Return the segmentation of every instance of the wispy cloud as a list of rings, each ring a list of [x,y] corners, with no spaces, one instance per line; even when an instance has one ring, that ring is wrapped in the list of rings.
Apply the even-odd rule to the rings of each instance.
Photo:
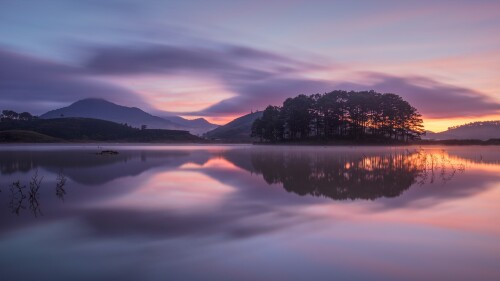
[[[338,83],[335,87],[347,90],[354,90],[373,89],[380,92],[389,92],[398,94],[407,100],[421,112],[426,118],[448,118],[470,116],[482,116],[496,114],[500,113],[500,103],[477,91],[470,89],[442,83],[427,77],[414,76],[410,77],[401,77],[378,73],[362,73],[367,83]]]
[[[447,84],[427,77],[415,76],[397,76],[373,72],[361,72],[361,78],[356,83],[323,79],[315,79],[305,76],[309,71],[320,71],[330,66],[315,62],[308,63],[263,50],[241,46],[213,43],[209,46],[203,47],[187,45],[146,44],[131,46],[95,47],[88,49],[88,55],[79,66],[72,66],[7,51],[0,51],[0,87],[2,104],[8,108],[38,111],[52,109],[56,105],[63,105],[85,97],[100,97],[124,104],[141,106],[149,108],[148,104],[156,104],[147,95],[147,91],[138,92],[116,84],[117,78],[136,79],[153,75],[168,77],[187,76],[200,79],[209,78],[234,96],[206,105],[205,109],[179,112],[185,115],[208,116],[216,117],[242,114],[257,109],[262,109],[271,104],[281,104],[285,98],[302,94],[310,94],[327,92],[335,89],[354,90],[375,90],[381,92],[392,92],[402,96],[418,109],[427,118],[446,118],[493,115],[500,113],[500,104],[479,91]],[[214,93],[198,93],[204,95]],[[31,101],[28,106],[26,99]]]
[[[162,73],[166,74],[183,72],[207,75],[214,75],[222,79],[262,79],[274,74],[297,71],[307,65],[273,53],[241,46],[221,45],[209,47],[185,46],[179,46],[160,44],[145,44],[140,46],[97,47],[91,50],[92,54],[83,65],[91,73],[102,75],[140,75]]]
[[[362,79],[354,84],[341,81],[308,78],[304,74],[311,70],[320,71],[329,67],[318,62],[307,63],[270,52],[248,47],[212,43],[209,47],[179,46],[156,44],[145,44],[141,46],[122,46],[93,48],[93,53],[83,65],[86,70],[96,75],[131,76],[140,76],[153,74],[172,75],[191,75],[197,77],[210,77],[216,80],[227,90],[234,93],[233,97],[227,98],[198,111],[182,113],[197,115],[216,116],[245,113],[253,109],[261,109],[270,104],[279,104],[288,97],[300,94],[310,94],[326,92],[336,89],[353,90],[374,90],[382,92],[392,92],[401,95],[420,110],[427,118],[451,118],[459,116],[482,116],[499,113],[500,104],[480,92],[470,89],[447,84],[425,77],[407,76],[396,76],[372,72],[362,73]]]
[[[142,98],[138,96],[131,91],[113,84],[100,81],[91,78],[86,75],[82,69],[58,63],[4,50],[0,50],[0,103],[3,109],[10,109],[22,111],[28,111],[39,114],[54,109],[54,107],[66,105],[80,99],[90,97],[99,97],[122,103],[144,105]]]

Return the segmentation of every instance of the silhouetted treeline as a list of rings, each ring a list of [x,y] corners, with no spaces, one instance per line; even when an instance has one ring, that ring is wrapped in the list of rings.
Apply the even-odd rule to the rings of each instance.
[[[421,116],[415,108],[396,94],[383,94],[372,91],[350,92],[337,90],[326,94],[302,95],[286,99],[282,106],[268,106],[263,113],[263,116],[254,122],[252,128],[252,137],[259,137],[262,141],[277,142],[291,140],[291,141],[313,139],[338,140],[389,139],[393,140],[406,141],[419,138],[424,133]]]
[[[26,112],[18,113],[12,110],[3,110],[1,114],[0,115],[0,121],[22,120],[25,121],[36,119],[39,117],[35,116],[34,116],[28,112]]]

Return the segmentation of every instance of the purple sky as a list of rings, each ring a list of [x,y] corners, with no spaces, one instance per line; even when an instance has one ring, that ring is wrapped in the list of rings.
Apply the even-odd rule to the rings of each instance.
[[[335,89],[392,92],[403,96],[423,114],[426,128],[440,131],[448,126],[475,120],[500,119],[500,28],[500,1],[317,1],[88,1],[1,1],[0,6],[0,109],[10,109],[40,114],[86,97],[99,97],[128,106],[137,106],[154,113],[162,111],[175,112],[186,117],[204,117],[215,122],[223,123],[235,117],[272,104],[279,105],[286,97],[330,91]]]

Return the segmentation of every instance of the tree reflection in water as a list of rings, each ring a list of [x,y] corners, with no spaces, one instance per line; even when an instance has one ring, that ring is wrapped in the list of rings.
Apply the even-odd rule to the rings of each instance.
[[[35,170],[35,172],[31,179],[29,183],[29,190],[28,194],[29,194],[30,209],[35,217],[42,214],[40,207],[39,200],[38,202],[39,196],[39,190],[41,186],[41,183],[43,179],[43,176],[41,177],[38,176],[38,170]]]
[[[438,179],[444,183],[452,179],[457,172],[464,172],[465,166],[460,163],[454,163],[444,151],[437,153],[430,153],[423,150],[411,151],[407,150],[384,155],[380,155],[352,157],[351,155],[338,155],[294,153],[287,152],[275,153],[252,153],[251,162],[255,172],[262,175],[265,181],[270,184],[280,183],[288,192],[292,192],[302,196],[307,195],[330,198],[335,200],[360,199],[367,199],[372,200],[382,197],[397,197],[414,184],[434,183]]]
[[[166,152],[153,159],[149,165],[144,165],[145,159],[139,163],[132,161],[109,162],[106,158],[96,162],[94,155],[73,152],[82,159],[84,167],[95,168],[93,176],[110,175],[110,171],[117,171],[110,180],[128,175],[134,175],[148,169],[169,163],[168,168],[176,168],[190,161],[205,163],[211,157],[223,157],[241,169],[261,175],[268,184],[281,184],[285,190],[304,196],[309,195],[337,200],[359,199],[372,200],[383,197],[393,198],[399,196],[413,185],[431,184],[437,182],[444,184],[451,180],[456,174],[465,171],[466,159],[450,157],[445,150],[401,149],[368,149],[362,148],[354,150],[346,149],[323,150],[319,148],[292,149],[286,148],[269,150],[269,147],[262,148],[228,150],[221,154],[195,154]],[[2,167],[10,173],[30,167],[35,168],[35,172],[27,186],[18,180],[10,185],[10,198],[9,207],[13,213],[18,214],[26,208],[25,204],[29,203],[29,208],[35,216],[42,215],[39,197],[43,177],[39,177],[36,167],[43,165],[28,165],[20,164],[32,159],[27,156],[21,161],[11,156],[12,163],[5,161]],[[55,195],[61,200],[65,199],[67,178],[60,169],[54,171],[55,175]],[[54,157],[63,162],[53,162],[47,167],[58,167],[67,166],[69,157]],[[131,153],[123,159],[133,160],[138,155]],[[80,176],[89,174],[89,170],[81,169]],[[46,157],[39,157],[30,162],[46,160]],[[164,161],[164,159],[173,159],[177,161]],[[231,178],[233,174],[224,176]]]
[[[26,193],[24,192],[26,189],[26,185],[22,185],[20,179],[12,183],[9,188],[10,192],[9,208],[13,214],[19,215],[21,211],[26,209],[25,202],[26,198],[29,204],[29,208],[34,216],[37,217],[43,215],[41,210],[41,206],[39,201],[41,184],[44,177],[38,175],[38,170],[35,171],[29,182],[29,188]],[[56,182],[56,196],[63,200],[66,193],[66,191],[64,187],[66,183],[66,177],[60,172],[57,177]]]
[[[19,180],[14,182],[10,185],[10,196],[9,207],[11,211],[17,215],[19,215],[19,214],[21,210],[26,208],[23,203],[26,196],[23,191],[26,187],[25,185],[21,185],[21,184]]]
[[[62,171],[60,171],[56,179],[56,196],[63,201],[64,201],[64,196],[66,195],[66,191],[64,187],[66,183],[67,180]]]

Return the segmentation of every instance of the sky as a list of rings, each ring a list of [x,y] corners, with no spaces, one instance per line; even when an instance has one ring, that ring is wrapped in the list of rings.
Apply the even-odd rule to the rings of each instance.
[[[80,99],[92,97],[103,98],[122,105],[139,107],[156,115],[175,114],[189,118],[203,117],[212,122],[222,124],[251,111],[262,110],[268,105],[280,105],[286,98],[304,94],[324,93],[334,90],[373,90],[384,93],[396,93],[416,107],[423,116],[426,129],[440,132],[448,127],[473,121],[500,119],[500,1],[421,0],[417,1],[301,1],[297,0],[233,1],[159,1],[103,0],[19,1],[0,0],[0,108],[42,114],[49,110],[66,106]]]

